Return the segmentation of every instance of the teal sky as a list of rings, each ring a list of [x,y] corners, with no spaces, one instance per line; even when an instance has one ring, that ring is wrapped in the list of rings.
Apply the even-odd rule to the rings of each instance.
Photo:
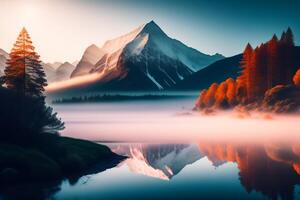
[[[255,46],[256,45],[267,40],[275,33],[279,34],[289,26],[293,29],[295,35],[296,43],[300,44],[300,1],[288,0],[284,1],[274,0],[266,0],[262,1],[256,0],[248,1],[226,0],[228,1],[204,0],[193,1],[181,0],[101,0],[1,0],[0,5],[1,9],[0,16],[0,48],[9,51],[23,25],[26,26],[40,55],[45,62],[79,60],[85,48],[93,43],[101,46],[105,41],[126,33],[143,24],[153,20],[171,37],[175,38],[200,51],[209,54],[220,53],[226,56],[230,56],[241,52],[248,41]]]

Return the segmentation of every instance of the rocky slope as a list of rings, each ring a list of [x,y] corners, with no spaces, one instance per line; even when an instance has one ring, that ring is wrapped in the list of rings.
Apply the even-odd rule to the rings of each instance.
[[[94,45],[90,46],[85,52],[81,60],[72,74],[72,78],[76,78],[85,75],[95,74],[99,77],[91,83],[85,84],[83,80],[82,85],[75,80],[76,84],[66,84],[68,88],[59,88],[59,90],[78,90],[81,92],[85,91],[114,90],[159,90],[171,87],[188,76],[214,62],[223,58],[223,56],[218,54],[214,55],[207,55],[185,45],[179,41],[171,38],[165,33],[162,30],[155,22],[152,21],[142,26],[127,34],[112,40],[107,41],[101,49]]]

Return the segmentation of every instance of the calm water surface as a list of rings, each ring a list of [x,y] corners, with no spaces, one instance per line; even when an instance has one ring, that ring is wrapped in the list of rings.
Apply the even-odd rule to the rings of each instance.
[[[109,146],[113,152],[129,157],[114,167],[101,172],[84,176],[76,179],[60,181],[55,183],[45,183],[21,185],[2,192],[2,196],[18,199],[25,199],[29,197],[56,199],[105,199],[109,200],[122,199],[235,199],[300,199],[300,159],[299,124],[299,117],[276,117],[266,120],[261,117],[256,117],[249,119],[241,119],[235,116],[202,116],[192,111],[195,96],[180,99],[152,101],[136,101],[117,103],[76,104],[60,105],[54,105],[55,109],[66,123],[66,129],[62,134],[68,136],[89,139]]]
[[[76,184],[72,185],[67,181],[63,182],[60,191],[53,196],[58,199],[299,199],[300,170],[299,154],[300,146],[284,146],[272,144],[262,146],[258,145],[241,145],[226,143],[204,143],[200,142],[196,144],[144,144],[109,144],[110,148],[115,152],[130,157],[114,168],[98,174],[82,177]]]

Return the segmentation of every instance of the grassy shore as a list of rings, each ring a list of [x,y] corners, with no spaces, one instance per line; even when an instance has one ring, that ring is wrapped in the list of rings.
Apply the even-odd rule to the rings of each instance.
[[[88,173],[91,168],[93,172],[97,172],[96,166],[102,171],[101,167],[99,163],[104,165],[103,168],[109,168],[109,165],[115,165],[125,158],[112,152],[108,147],[88,141],[52,135],[43,135],[42,137],[38,138],[34,145],[26,146],[22,146],[8,143],[0,142],[0,184],[6,184],[18,182],[45,181],[56,180],[69,177],[83,175]]]

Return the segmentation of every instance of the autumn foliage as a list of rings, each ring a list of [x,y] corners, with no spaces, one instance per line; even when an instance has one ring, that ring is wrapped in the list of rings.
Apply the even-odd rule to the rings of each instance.
[[[293,78],[294,83],[295,85],[299,85],[300,87],[300,68],[299,68]]]
[[[34,50],[30,37],[25,28],[23,28],[18,37],[10,53],[5,71],[3,88],[0,84],[0,114],[1,128],[0,141],[7,141],[19,144],[27,144],[32,143],[43,134],[56,134],[64,128],[64,123],[58,118],[56,113],[54,113],[52,108],[46,105],[44,93],[44,87],[48,84],[38,55]]]
[[[201,94],[196,104],[196,107],[201,109],[206,108],[220,108],[224,109],[233,107],[239,104],[244,105],[262,101],[266,92],[277,85],[287,85],[295,83],[295,84],[299,84],[300,80],[300,71],[293,77],[298,68],[296,60],[296,50],[292,31],[289,27],[286,32],[283,32],[281,37],[279,40],[275,34],[271,40],[266,43],[263,43],[254,49],[248,43],[243,53],[243,57],[240,63],[241,72],[239,77],[235,80],[230,78],[219,84],[215,83],[210,86],[208,90],[204,90]]]
[[[46,76],[43,70],[39,56],[34,50],[35,49],[33,45],[30,37],[28,33],[24,27],[18,37],[9,55],[9,58],[7,62],[7,66],[5,70],[5,84],[8,89],[13,90],[21,94],[29,96],[41,97],[43,96],[44,88],[47,84]]]

